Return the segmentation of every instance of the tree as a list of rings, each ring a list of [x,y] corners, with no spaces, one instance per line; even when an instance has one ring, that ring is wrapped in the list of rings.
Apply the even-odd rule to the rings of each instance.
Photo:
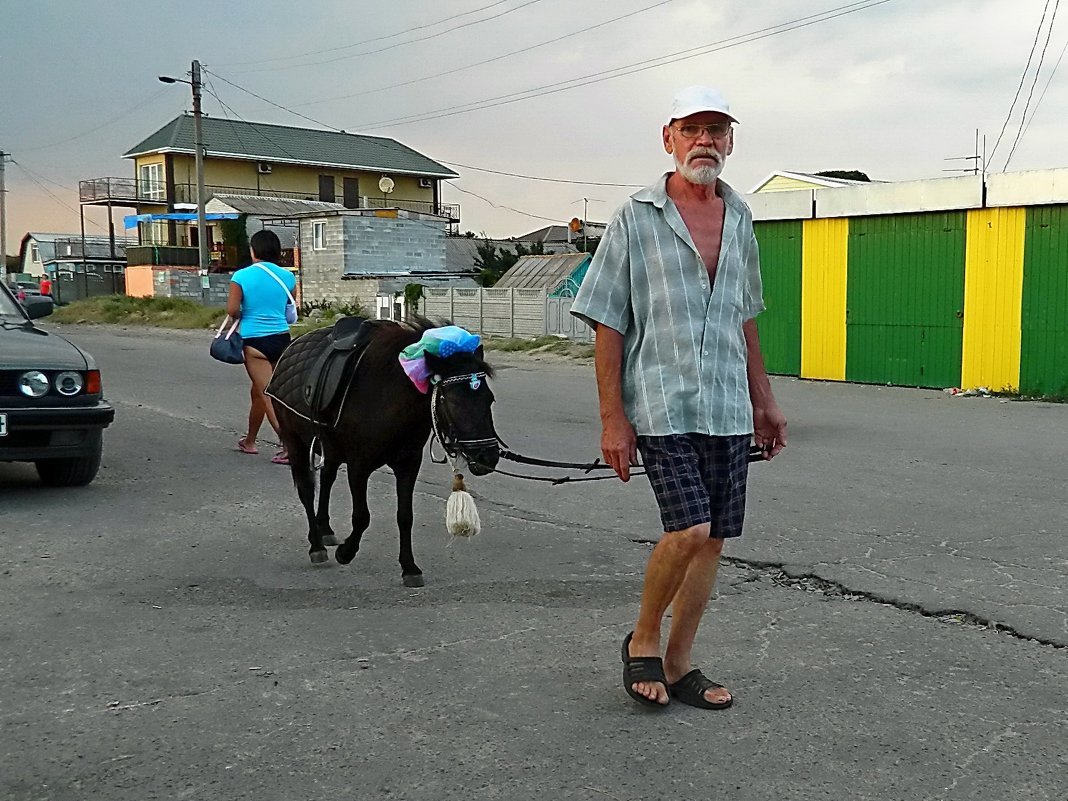
[[[522,257],[528,255],[544,255],[544,245],[540,242],[533,242],[528,249],[522,242],[516,242],[513,251],[503,246],[499,249],[486,237],[476,245],[476,252],[475,267],[479,274],[477,279],[482,287],[493,287],[505,272],[513,266]]]
[[[871,180],[868,175],[863,172],[855,170],[828,170],[814,173],[816,175],[824,177],[865,182],[870,182]]]

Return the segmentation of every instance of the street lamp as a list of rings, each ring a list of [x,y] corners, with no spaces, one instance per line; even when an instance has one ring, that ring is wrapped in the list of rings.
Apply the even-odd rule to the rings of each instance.
[[[158,76],[158,80],[166,84],[183,83],[191,86],[193,99],[194,138],[197,190],[198,259],[200,275],[202,279],[202,300],[206,303],[208,296],[207,278],[209,263],[208,258],[205,207],[205,192],[204,175],[201,94],[202,83],[200,61],[194,60],[191,66],[191,81],[167,76]]]

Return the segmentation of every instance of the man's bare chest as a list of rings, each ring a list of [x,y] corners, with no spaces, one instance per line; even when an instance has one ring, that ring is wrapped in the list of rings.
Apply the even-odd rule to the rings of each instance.
[[[676,204],[696,248],[713,282],[717,271],[722,240],[725,214],[722,199],[715,203],[695,205]]]

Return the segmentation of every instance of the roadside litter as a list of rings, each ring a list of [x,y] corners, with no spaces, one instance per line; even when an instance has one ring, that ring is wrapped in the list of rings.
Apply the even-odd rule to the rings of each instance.
[[[965,390],[955,387],[943,389],[943,392],[948,395],[958,397],[992,397],[992,394],[988,388],[984,387],[979,387]]]

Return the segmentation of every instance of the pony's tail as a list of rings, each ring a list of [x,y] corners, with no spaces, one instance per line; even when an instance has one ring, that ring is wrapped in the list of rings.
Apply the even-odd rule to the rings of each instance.
[[[474,536],[480,532],[481,526],[479,515],[474,500],[470,494],[466,491],[462,474],[455,472],[452,485],[452,491],[447,501],[446,512],[446,524],[448,532],[455,536]]]

